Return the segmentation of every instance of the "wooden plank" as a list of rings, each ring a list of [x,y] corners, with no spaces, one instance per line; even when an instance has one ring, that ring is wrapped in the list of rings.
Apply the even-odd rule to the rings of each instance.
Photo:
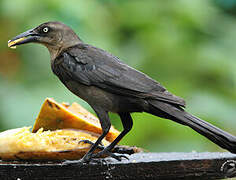
[[[123,160],[120,162],[110,158],[98,159],[89,164],[74,163],[72,164],[64,164],[61,162],[18,161],[6,162],[8,161],[0,161],[0,179],[14,179],[16,180],[33,179],[91,179],[89,180],[98,179],[117,179],[121,180],[132,179],[202,179],[215,179],[231,177],[236,177],[236,155],[227,152],[223,153],[218,152],[212,153],[204,152],[206,153],[196,153],[137,153],[129,156],[129,160]]]

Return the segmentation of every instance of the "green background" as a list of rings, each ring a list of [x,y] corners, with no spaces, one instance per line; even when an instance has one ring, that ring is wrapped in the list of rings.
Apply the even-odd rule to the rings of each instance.
[[[101,0],[34,0],[0,0],[0,130],[32,125],[45,98],[52,97],[59,102],[78,102],[91,111],[89,106],[66,89],[63,85],[51,71],[49,53],[45,47],[35,44],[23,45],[14,50],[7,48],[7,41],[13,37],[46,21],[61,21],[73,28],[83,41],[106,50],[119,57],[128,64],[156,79],[171,92],[185,99],[187,103],[186,110],[231,133],[236,135],[236,19],[236,2],[232,0],[144,0],[119,0],[115,1]],[[134,125],[132,131],[120,142],[123,144],[140,146],[150,151],[160,152],[177,151],[224,151],[189,128],[145,113],[133,113]],[[112,124],[122,131],[121,123],[117,115],[111,114]]]

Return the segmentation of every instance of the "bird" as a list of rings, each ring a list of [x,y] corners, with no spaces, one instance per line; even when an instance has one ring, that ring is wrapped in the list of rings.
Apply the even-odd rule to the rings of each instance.
[[[87,102],[95,112],[101,125],[102,132],[94,144],[91,141],[91,147],[81,160],[81,162],[89,162],[93,159],[106,155],[121,161],[125,156],[112,153],[112,150],[125,135],[132,129],[133,121],[130,113],[139,112],[145,112],[162,118],[171,120],[178,123],[191,128],[222,148],[227,150],[232,153],[236,153],[236,137],[205,121],[185,111],[185,101],[181,98],[171,93],[163,86],[158,82],[147,75],[129,66],[117,57],[106,51],[91,45],[84,43],[71,28],[63,23],[55,21],[51,21],[42,24],[19,35],[8,41],[8,46],[13,48],[19,45],[30,43],[38,43],[46,46],[50,54],[51,68],[53,72],[68,89],[77,96]],[[101,146],[103,138],[107,135],[111,126],[109,112],[117,113],[121,120],[123,127],[123,131],[117,136],[115,140],[101,150],[100,152],[94,153],[95,149]]]

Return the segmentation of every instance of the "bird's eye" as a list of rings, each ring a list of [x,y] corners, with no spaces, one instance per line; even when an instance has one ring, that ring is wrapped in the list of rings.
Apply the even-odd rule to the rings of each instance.
[[[41,30],[45,33],[47,33],[49,30],[49,28],[47,27],[45,27]]]

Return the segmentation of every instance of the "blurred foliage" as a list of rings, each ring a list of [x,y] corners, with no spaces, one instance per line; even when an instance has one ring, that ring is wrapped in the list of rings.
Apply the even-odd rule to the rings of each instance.
[[[99,0],[72,0],[68,1],[58,0],[42,0],[38,1],[24,0],[0,0],[0,109],[0,130],[11,128],[33,125],[35,119],[45,98],[51,97],[60,102],[71,102],[76,101],[91,110],[87,104],[68,91],[51,71],[48,50],[40,45],[23,45],[14,50],[7,48],[7,41],[18,34],[47,21],[61,21],[71,26],[84,41],[106,50],[119,57],[128,64],[144,72],[161,83],[171,92],[186,99],[188,111],[214,124],[223,129],[236,135],[236,46],[236,4],[234,0],[164,0],[149,0],[145,1],[137,0],[128,1],[124,0],[115,1]],[[223,151],[221,149],[189,128],[177,124],[168,120],[164,120],[144,113],[133,114],[134,126],[131,132],[120,143],[140,146],[152,151]],[[112,114],[111,118],[114,125],[121,130],[121,124],[118,116]]]

